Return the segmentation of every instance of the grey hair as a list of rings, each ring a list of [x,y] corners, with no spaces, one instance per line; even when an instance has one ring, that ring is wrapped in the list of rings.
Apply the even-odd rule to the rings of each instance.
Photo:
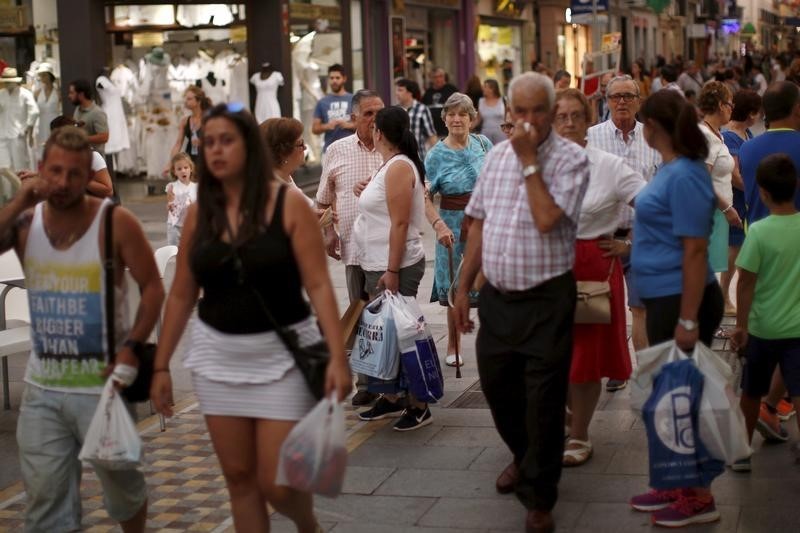
[[[368,89],[360,89],[353,95],[351,103],[352,112],[355,114],[360,106],[362,100],[370,98],[380,98],[380,95],[376,91]]]
[[[640,91],[639,84],[635,82],[631,76],[626,74],[621,75],[617,75],[607,82],[606,87],[606,95],[610,94],[612,84],[619,82],[625,82],[630,81],[634,82],[634,86],[636,87],[636,97],[640,96]]]
[[[540,73],[530,71],[518,75],[513,78],[510,83],[507,92],[507,96],[510,108],[513,100],[514,90],[518,85],[521,89],[526,89],[530,90],[541,89],[545,90],[547,94],[550,110],[554,109],[555,101],[555,89],[553,81],[550,77]]]
[[[466,112],[469,116],[471,121],[475,120],[477,116],[477,113],[470,97],[460,92],[456,92],[449,97],[442,108],[441,117],[444,120],[448,112],[454,110]]]

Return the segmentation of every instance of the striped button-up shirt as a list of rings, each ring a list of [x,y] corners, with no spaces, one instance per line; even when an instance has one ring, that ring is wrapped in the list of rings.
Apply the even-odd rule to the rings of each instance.
[[[316,198],[317,204],[334,205],[338,216],[338,225],[341,249],[341,259],[345,265],[358,265],[358,251],[353,235],[353,228],[358,212],[358,199],[352,191],[355,184],[373,176],[382,163],[382,157],[376,150],[367,148],[356,133],[332,143],[326,152]]]
[[[616,127],[611,119],[589,128],[587,138],[589,146],[605,151],[623,158],[629,167],[642,175],[647,182],[651,180],[662,160],[660,154],[648,145],[643,136],[643,124],[637,121],[632,131],[628,133],[628,141],[625,141],[622,130]],[[633,219],[633,211],[628,205],[621,207],[620,218],[620,228],[631,228]]]
[[[467,215],[483,220],[482,263],[484,273],[489,283],[502,290],[520,291],[532,288],[573,269],[576,234],[580,207],[589,183],[589,163],[585,151],[578,145],[559,136],[552,129],[547,139],[539,146],[537,161],[541,177],[554,201],[565,213],[550,232],[542,233],[537,230],[529,205],[526,186],[521,164],[509,141],[504,141],[494,147],[488,154],[466,210]]]
[[[436,135],[436,131],[433,122],[432,116],[428,107],[418,101],[414,100],[412,106],[407,109],[409,116],[410,124],[410,128],[413,133],[418,144],[418,148],[420,159],[424,162],[426,151],[426,143],[429,138]]]

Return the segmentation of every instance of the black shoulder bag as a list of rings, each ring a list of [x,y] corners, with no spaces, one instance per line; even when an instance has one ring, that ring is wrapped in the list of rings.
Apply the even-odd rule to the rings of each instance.
[[[116,316],[114,298],[115,289],[114,270],[113,235],[113,212],[117,204],[113,203],[106,208],[105,219],[105,255],[104,264],[105,286],[106,291],[105,298],[108,358],[113,361],[116,355],[115,330],[115,320]],[[152,382],[156,347],[155,343],[139,343],[132,349],[139,362],[137,377],[131,385],[123,389],[121,394],[127,401],[135,403],[149,400],[150,388]]]

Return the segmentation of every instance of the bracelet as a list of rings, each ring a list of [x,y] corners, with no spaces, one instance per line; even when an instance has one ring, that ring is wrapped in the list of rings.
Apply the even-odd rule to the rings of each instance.
[[[161,372],[165,372],[169,373],[171,369],[167,368],[157,368],[159,369],[154,368],[153,370],[153,374]]]
[[[437,223],[442,221],[442,219],[441,218],[437,218],[431,225],[431,226],[434,230]]]
[[[731,210],[734,206],[735,205],[731,204],[720,212],[722,212],[724,214]]]
[[[386,271],[394,274],[399,275],[399,271],[389,269],[388,267],[386,270]]]

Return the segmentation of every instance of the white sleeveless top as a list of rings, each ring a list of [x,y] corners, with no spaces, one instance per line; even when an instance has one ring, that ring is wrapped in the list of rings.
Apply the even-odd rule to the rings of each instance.
[[[424,206],[424,190],[417,168],[406,155],[396,155],[387,161],[378,171],[364,190],[358,200],[359,213],[354,226],[354,236],[358,249],[359,264],[364,271],[384,271],[388,268],[389,248],[389,237],[391,224],[387,202],[385,180],[386,174],[390,166],[403,162],[413,170],[414,178],[414,188],[409,222],[404,253],[400,268],[411,266],[425,257],[421,234],[421,230],[425,219]]]
[[[81,238],[66,250],[57,250],[51,244],[44,230],[43,217],[43,202],[36,205],[25,249],[24,268],[30,309],[32,348],[25,375],[25,382],[50,390],[65,392],[98,394],[102,392],[104,381],[100,374],[108,363],[105,314],[105,283],[101,253],[99,247],[99,232],[106,208],[111,204],[107,198],[100,207],[91,225]],[[128,334],[127,308],[123,281],[115,294],[117,347],[121,346]]]

